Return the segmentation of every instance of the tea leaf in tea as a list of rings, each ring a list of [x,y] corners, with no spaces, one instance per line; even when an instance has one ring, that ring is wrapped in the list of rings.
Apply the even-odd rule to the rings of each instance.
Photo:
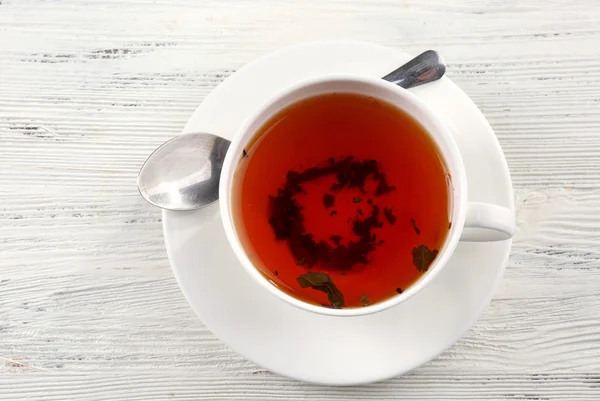
[[[385,174],[381,173],[379,176],[378,186],[377,187],[374,194],[376,196],[382,195],[390,192],[396,189],[396,187],[392,186],[387,183],[387,179]]]
[[[343,237],[339,235],[332,235],[331,237],[330,235],[330,240],[336,244],[338,246],[343,238]]]
[[[324,292],[327,294],[329,300],[334,308],[341,308],[345,306],[344,296],[326,273],[320,272],[307,272],[296,279],[299,285],[303,288],[311,287],[313,289]]]
[[[425,245],[419,245],[418,247],[414,247],[412,251],[413,263],[419,272],[425,272],[429,267],[434,260],[438,253],[438,249],[431,250]]]
[[[323,195],[323,199],[324,205],[326,210],[327,209],[331,208],[334,204],[335,199],[334,195],[332,195],[328,193],[327,193]]]
[[[364,306],[368,306],[372,304],[372,302],[368,300],[368,296],[365,294],[360,297],[360,301],[363,305]]]
[[[420,231],[416,224],[415,220],[412,218],[410,218],[411,223],[416,234],[419,235],[420,235]]]
[[[392,225],[394,225],[396,220],[396,217],[393,215],[392,210],[393,209],[388,208],[384,208],[384,216],[388,222]]]

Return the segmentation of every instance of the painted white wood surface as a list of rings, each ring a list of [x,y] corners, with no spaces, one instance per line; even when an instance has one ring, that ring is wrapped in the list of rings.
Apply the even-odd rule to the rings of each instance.
[[[600,6],[596,0],[271,0],[104,0],[0,0],[0,400],[101,400],[294,399],[339,400],[354,399],[459,400],[600,400],[600,95]],[[178,132],[205,95],[227,76],[248,61],[278,47],[303,41],[334,38],[367,40],[413,52],[428,48],[441,50],[450,66],[448,74],[474,99],[492,124],[506,153],[515,186],[519,227],[505,279],[491,304],[475,327],[449,351],[411,374],[371,386],[339,389],[307,385],[268,373],[230,351],[197,320],[179,290],[166,259],[160,225],[160,212],[142,201],[135,188],[136,172],[150,151]]]

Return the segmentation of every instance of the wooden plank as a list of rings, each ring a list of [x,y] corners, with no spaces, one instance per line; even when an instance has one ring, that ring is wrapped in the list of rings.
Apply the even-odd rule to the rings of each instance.
[[[299,383],[261,371],[254,374],[242,374],[228,377],[206,373],[197,376],[185,374],[132,372],[125,377],[116,375],[106,375],[91,377],[84,375],[49,374],[44,381],[31,374],[15,375],[12,380],[17,387],[30,389],[25,397],[13,392],[12,400],[42,399],[46,401],[73,399],[84,401],[93,401],[122,399],[133,400],[298,400],[413,400],[417,399],[438,400],[488,400],[503,401],[526,400],[534,401],[579,400],[587,401],[597,399],[600,382],[598,375],[573,374],[524,375],[446,374],[422,374],[418,373],[368,386],[346,387],[325,387]],[[7,386],[0,383],[0,391]]]

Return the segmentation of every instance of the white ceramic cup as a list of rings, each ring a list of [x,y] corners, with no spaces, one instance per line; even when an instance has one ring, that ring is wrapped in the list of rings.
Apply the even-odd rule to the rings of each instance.
[[[418,292],[431,282],[447,264],[453,253],[459,240],[468,241],[494,241],[511,239],[515,228],[515,221],[513,211],[497,205],[475,202],[469,202],[467,198],[467,177],[462,157],[450,130],[428,107],[409,91],[381,79],[358,76],[342,75],[329,75],[304,81],[283,90],[261,107],[243,123],[234,138],[225,159],[220,180],[220,210],[226,234],[232,248],[241,263],[253,279],[266,290],[285,301],[295,306],[315,313],[338,316],[355,316],[369,314],[381,311],[403,302]],[[436,144],[450,176],[450,219],[452,223],[445,242],[427,272],[420,277],[415,283],[400,294],[381,302],[369,306],[357,308],[334,309],[311,304],[295,298],[280,290],[268,281],[253,264],[243,248],[234,223],[235,218],[232,213],[232,189],[234,172],[243,155],[243,150],[265,123],[282,109],[304,99],[330,93],[350,93],[364,95],[385,101],[406,112],[419,122]]]

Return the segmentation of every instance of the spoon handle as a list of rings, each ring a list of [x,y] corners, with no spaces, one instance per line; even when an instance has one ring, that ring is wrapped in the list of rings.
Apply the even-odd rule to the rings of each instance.
[[[432,50],[428,50],[419,55],[397,69],[386,75],[382,79],[386,80],[407,89],[440,79],[444,74],[446,70],[446,66],[442,57],[436,52]]]

